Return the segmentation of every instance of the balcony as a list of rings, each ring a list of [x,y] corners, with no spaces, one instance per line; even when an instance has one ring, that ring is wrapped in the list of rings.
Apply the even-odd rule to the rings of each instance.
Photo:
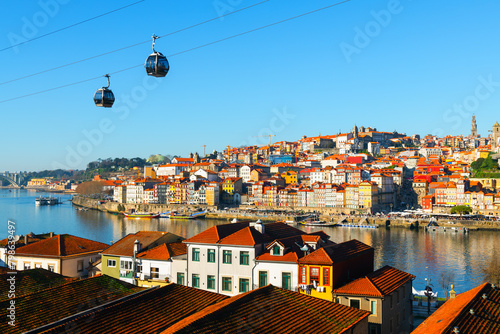
[[[120,278],[126,278],[131,279],[135,278],[133,276],[133,271],[129,270],[120,270]]]

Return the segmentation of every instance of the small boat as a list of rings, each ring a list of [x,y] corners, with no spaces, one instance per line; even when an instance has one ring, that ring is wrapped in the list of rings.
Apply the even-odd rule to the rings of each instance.
[[[206,211],[203,211],[190,214],[182,214],[174,211],[169,214],[171,215],[167,216],[171,219],[191,219],[204,218],[206,214]]]
[[[122,213],[128,218],[156,218],[160,216],[160,214],[158,213],[137,212],[136,212],[132,213]]]
[[[371,224],[347,224],[342,223],[334,225],[340,227],[358,228],[368,228],[372,229],[379,228],[379,225]]]
[[[335,223],[328,223],[324,221],[314,220],[316,221],[301,221],[300,224],[304,226],[308,226],[323,227],[332,227],[336,225]]]

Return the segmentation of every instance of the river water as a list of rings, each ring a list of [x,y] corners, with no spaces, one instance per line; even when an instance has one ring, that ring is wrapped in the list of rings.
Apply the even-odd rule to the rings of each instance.
[[[389,265],[415,275],[414,287],[418,290],[424,289],[426,276],[430,278],[433,290],[439,292],[439,296],[443,296],[443,290],[440,285],[440,277],[442,272],[451,272],[454,277],[453,282],[457,293],[464,292],[482,283],[484,278],[483,269],[490,264],[494,255],[495,246],[500,240],[500,232],[493,231],[472,231],[468,234],[434,232],[414,231],[404,228],[395,228],[361,229],[324,227],[323,231],[331,236],[331,240],[338,243],[352,239],[356,239],[375,248],[375,269]],[[0,227],[0,240],[7,237],[9,219],[15,223],[17,234],[53,232],[57,234],[70,234],[106,243],[118,240],[128,234],[143,230],[166,231],[188,238],[210,227],[228,222],[221,220],[209,220],[171,221],[167,219],[128,219],[121,216],[92,210],[80,211],[70,203],[71,195],[52,195],[63,199],[63,204],[52,206],[35,206],[35,197],[50,195],[21,189],[0,189]],[[299,227],[307,232],[317,231],[316,227]]]

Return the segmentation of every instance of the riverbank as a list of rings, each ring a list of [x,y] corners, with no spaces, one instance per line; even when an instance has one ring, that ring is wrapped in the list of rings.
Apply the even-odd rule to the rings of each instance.
[[[244,208],[233,208],[226,210],[220,210],[217,206],[199,205],[163,204],[144,204],[122,203],[103,201],[80,196],[74,196],[72,201],[74,205],[100,211],[118,214],[123,211],[150,212],[167,212],[175,210],[179,212],[193,212],[201,210],[207,211],[206,219],[217,219],[230,220],[236,218],[242,220],[255,220],[260,219],[263,221],[293,221],[296,216],[293,211],[289,211],[278,213],[251,212]],[[389,218],[373,216],[366,217],[362,216],[355,216],[328,214],[319,215],[320,220],[337,223],[341,222],[351,224],[359,224],[360,222],[381,227],[423,228],[430,222],[426,219],[417,219]],[[478,230],[492,230],[496,231],[500,230],[500,222],[496,221],[492,221],[449,219],[437,220],[438,225],[453,228],[467,228],[471,231]]]

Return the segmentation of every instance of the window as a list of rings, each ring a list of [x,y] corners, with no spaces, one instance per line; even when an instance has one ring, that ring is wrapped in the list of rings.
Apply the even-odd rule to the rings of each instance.
[[[250,291],[249,290],[249,279],[241,278],[239,280],[239,292],[241,293]]]
[[[49,263],[48,268],[48,269],[50,272],[54,272],[55,270],[55,266],[54,265],[50,265]],[[115,265],[116,267],[116,263],[115,261]]]
[[[241,251],[240,254],[240,265],[249,265],[249,252],[247,251]]]
[[[320,269],[317,267],[311,267],[310,270],[310,281],[312,285],[314,281],[317,285],[319,283]]]
[[[377,313],[377,302],[373,300],[371,301],[370,302],[370,310],[371,314],[376,315]]]
[[[193,248],[192,251],[192,261],[199,262],[200,260],[200,249],[198,248]]]
[[[329,286],[330,284],[330,268],[323,268],[323,285],[325,286]]]
[[[31,269],[31,263],[27,262],[29,263],[24,263],[24,270],[28,270]]]
[[[356,299],[350,299],[350,306],[354,308],[360,309],[360,300]]]
[[[303,267],[300,267],[300,283],[303,284],[307,284],[307,282],[306,271],[307,271],[305,266],[301,266]]]
[[[230,250],[224,250],[223,253],[223,263],[226,264],[231,264],[232,262],[232,251]]]
[[[150,274],[151,278],[159,278],[159,268],[151,267]]]
[[[222,291],[231,292],[232,290],[232,281],[231,277],[222,277]]]
[[[142,265],[137,265],[137,270],[135,270],[139,273],[142,273]]]
[[[213,275],[208,275],[207,278],[207,289],[210,289],[215,290],[215,276]]]
[[[291,290],[291,273],[283,272],[282,275],[282,288],[285,289]]]
[[[208,249],[208,257],[207,261],[210,263],[215,263],[215,249]]]
[[[268,278],[267,277],[267,272],[265,271],[259,271],[259,287],[262,287],[267,285]]]
[[[132,261],[131,261],[124,260],[120,261],[120,268],[124,270],[132,270]]]
[[[42,268],[42,267],[41,263],[35,263],[35,268]]]
[[[11,262],[10,265],[10,269],[15,270],[16,270],[17,266],[17,263],[15,262]]]
[[[182,285],[184,285],[184,273],[178,272],[177,275],[177,284]]]
[[[77,272],[82,272],[83,270],[83,260],[79,260],[77,263]]]
[[[201,287],[200,286],[200,279],[199,274],[192,274],[192,287],[197,288]]]
[[[277,246],[273,246],[272,250],[273,255],[277,255],[277,256],[281,255],[281,249],[280,247],[276,245]]]

